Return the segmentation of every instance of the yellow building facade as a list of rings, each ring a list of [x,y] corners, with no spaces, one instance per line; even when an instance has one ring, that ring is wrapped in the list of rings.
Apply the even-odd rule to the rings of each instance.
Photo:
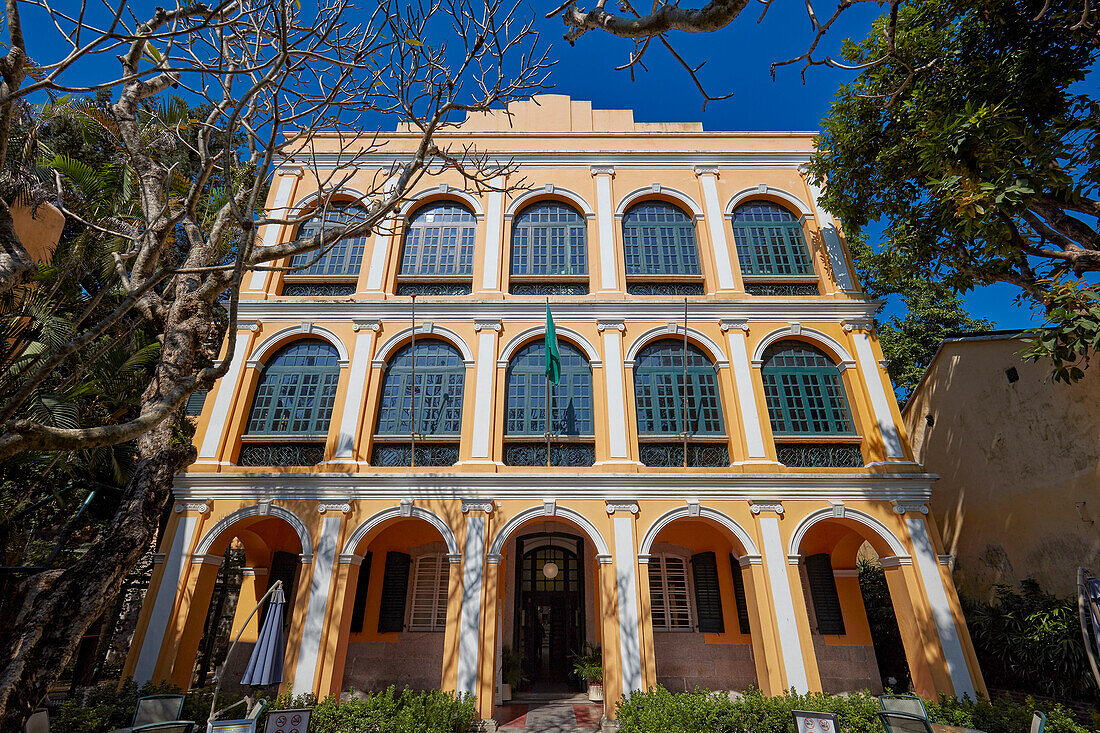
[[[475,694],[480,718],[489,721],[500,701],[505,650],[519,656],[526,687],[569,685],[571,658],[586,642],[602,646],[608,719],[621,695],[662,683],[671,689],[843,690],[881,687],[855,564],[868,543],[883,564],[914,687],[921,695],[986,693],[928,505],[933,478],[915,464],[870,322],[876,306],[861,293],[838,227],[801,171],[812,149],[813,133],[711,133],[694,124],[635,123],[631,115],[549,94],[500,114],[477,116],[443,137],[517,165],[490,190],[475,194],[456,173],[444,173],[418,187],[387,230],[339,244],[320,261],[299,260],[295,270],[252,272],[244,283],[229,370],[204,400],[195,439],[199,459],[176,481],[176,503],[163,540],[125,674],[191,685],[215,581],[231,547],[244,556],[234,631],[275,577],[289,588],[284,689],[321,696],[394,684]],[[331,217],[343,216],[380,171],[412,154],[417,135],[392,132],[332,200]],[[318,206],[316,178],[291,158],[273,179],[268,207],[299,216]],[[548,394],[544,368],[547,307],[552,312],[561,356],[561,381]],[[307,226],[266,228],[266,245],[307,234]],[[336,139],[311,159],[321,166],[341,153]],[[253,617],[242,640],[255,639],[259,621]]]

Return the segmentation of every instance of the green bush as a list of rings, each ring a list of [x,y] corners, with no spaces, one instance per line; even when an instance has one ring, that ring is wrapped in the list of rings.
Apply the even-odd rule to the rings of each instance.
[[[867,691],[847,695],[799,694],[792,691],[780,696],[770,697],[755,689],[748,690],[736,701],[727,694],[698,690],[694,692],[674,694],[659,686],[645,692],[638,692],[621,701],[618,713],[622,733],[791,733],[795,730],[792,715],[793,710],[828,712],[838,715],[839,729],[845,733],[880,733],[883,729],[877,715],[879,708],[877,700]],[[1087,733],[1096,729],[1095,721],[1087,726],[1075,719],[1071,712],[1059,704],[1053,706],[1037,705],[1031,697],[1021,703],[1005,697],[992,701],[960,701],[942,696],[937,702],[925,701],[932,722],[980,729],[989,733],[1025,733],[1029,728],[1033,711],[1041,709],[1048,714],[1047,733]]]

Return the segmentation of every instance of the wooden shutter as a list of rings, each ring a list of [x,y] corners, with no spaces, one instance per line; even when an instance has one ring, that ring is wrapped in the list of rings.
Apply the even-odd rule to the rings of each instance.
[[[378,628],[379,633],[398,632],[403,631],[411,560],[409,554],[393,551],[388,551],[386,557],[380,604]]]
[[[723,633],[724,629],[719,579],[717,569],[716,556],[714,552],[705,552],[693,555],[691,560],[693,577],[695,601],[698,621],[697,629],[701,632]]]
[[[826,552],[806,557],[805,564],[810,592],[813,603],[819,634],[842,635],[846,633],[838,594],[829,556]]]
[[[185,409],[185,415],[188,417],[197,417],[201,414],[205,399],[210,390],[203,388],[195,391],[187,398]]]
[[[293,606],[295,595],[295,584],[297,571],[301,564],[300,554],[281,551],[277,551],[272,554],[268,577],[267,591],[278,579],[283,582],[283,592],[287,603],[284,614],[284,626],[289,628],[290,620],[293,616]],[[266,602],[264,612],[266,613]]]
[[[745,634],[750,634],[750,626],[745,587],[742,568],[737,557],[731,553],[729,556],[730,560],[736,606],[738,618],[740,633]]]
[[[352,612],[350,631],[354,633],[359,633],[363,630],[372,559],[372,553],[368,551],[359,568]]]
[[[413,576],[412,606],[409,625],[409,631],[444,631],[446,620],[447,583],[448,577],[446,559],[440,553],[418,557],[415,562]]]

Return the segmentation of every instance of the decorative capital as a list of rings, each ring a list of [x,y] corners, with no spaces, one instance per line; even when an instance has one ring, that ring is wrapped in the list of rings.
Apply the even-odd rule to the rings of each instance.
[[[210,507],[204,499],[203,501],[193,502],[179,502],[175,505],[174,510],[176,513],[189,512],[196,512],[200,514],[205,514],[210,511]]]
[[[745,555],[737,558],[739,566],[744,567],[752,565],[762,565],[763,563],[762,555]]]
[[[636,516],[639,512],[639,504],[635,501],[616,501],[606,500],[606,511],[609,515],[613,515],[617,511],[626,511]]]
[[[590,170],[592,176],[606,175],[607,176],[614,177],[615,171],[613,166],[592,166]]]
[[[276,169],[276,174],[283,177],[300,177],[304,172],[304,168],[299,166],[283,166]]]
[[[357,332],[365,330],[376,332],[380,330],[380,321],[376,320],[355,320],[353,323],[353,330]]]
[[[489,514],[494,511],[495,505],[492,500],[477,501],[473,500],[463,500],[461,506],[461,510],[463,513],[467,513],[471,511],[480,511]]]
[[[407,518],[412,516],[413,500],[408,498],[406,499],[402,499],[399,503],[401,516]]]
[[[152,555],[152,560],[154,565],[159,564],[164,564],[166,559],[166,553],[156,553]]]
[[[237,330],[246,330],[254,332],[258,332],[260,328],[260,320],[237,320]]]
[[[344,564],[361,565],[364,558],[353,553],[339,554],[339,564]]]
[[[695,176],[709,175],[718,176],[719,172],[718,166],[711,166],[699,165],[694,167]]]
[[[779,515],[783,514],[785,510],[781,501],[763,501],[749,500],[751,513],[758,516],[761,512],[772,511]]]
[[[499,554],[487,554],[486,559],[487,563],[492,564],[499,564],[501,560],[502,556]]]
[[[947,567],[953,571],[955,563],[956,556],[952,554],[945,555],[938,555],[937,557],[938,563]]]
[[[220,566],[224,560],[224,556],[212,554],[193,554],[191,557],[192,562],[196,564],[200,564]]]
[[[462,554],[447,554],[446,557],[449,564],[459,564],[462,560]]]
[[[801,554],[793,554],[787,556],[788,564],[791,565],[798,565],[801,559]]]
[[[307,565],[312,563],[314,558],[313,554],[302,554],[299,556],[300,560],[300,564]]]
[[[490,330],[498,332],[501,330],[501,319],[480,319],[475,321],[475,331],[480,332],[483,330]]]
[[[894,512],[900,515],[903,515],[908,512],[918,512],[922,514],[929,514],[928,506],[922,502],[906,502],[895,500],[892,501]]]
[[[722,319],[720,322],[720,327],[723,332],[727,332],[731,330],[740,330],[747,334],[749,331],[749,325],[747,321],[743,320]]]
[[[912,556],[891,556],[889,557],[880,557],[880,564],[885,568],[890,568],[905,565],[912,565]]]
[[[623,320],[615,319],[597,319],[597,325],[598,331],[602,332],[606,330],[615,330],[621,332],[625,331],[625,325]]]
[[[329,511],[338,511],[344,514],[350,513],[351,508],[350,503],[346,502],[338,502],[334,503],[319,503],[317,509],[320,514],[324,514]]]
[[[863,330],[870,331],[872,327],[871,321],[864,319],[857,319],[855,320],[848,320],[842,321],[842,327],[844,331],[849,333],[855,330]]]
[[[687,499],[686,502],[688,509],[688,517],[699,517],[701,509],[700,503],[698,499]]]
[[[608,565],[612,563],[613,559],[611,555],[599,554],[596,557],[597,563],[600,565]]]
[[[543,499],[543,515],[546,516],[552,517],[556,515],[556,500],[552,499]]]

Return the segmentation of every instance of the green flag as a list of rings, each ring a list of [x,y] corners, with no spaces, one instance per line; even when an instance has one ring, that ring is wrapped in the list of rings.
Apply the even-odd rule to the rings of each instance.
[[[545,372],[548,381],[555,385],[559,384],[561,369],[560,354],[553,320],[548,302],[547,301],[545,340]]]

